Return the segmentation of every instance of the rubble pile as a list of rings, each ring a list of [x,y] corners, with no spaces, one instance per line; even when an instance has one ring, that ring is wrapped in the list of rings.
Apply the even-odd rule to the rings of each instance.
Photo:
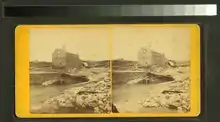
[[[190,111],[190,79],[189,77],[185,79],[184,79],[181,81],[172,82],[172,84],[168,87],[171,87],[167,90],[164,90],[163,93],[167,99],[168,98],[170,97],[172,101],[171,102],[169,105],[177,108],[179,111],[188,112]]]
[[[139,103],[145,107],[165,107],[170,109],[179,111],[180,112],[189,112],[190,110],[190,94],[189,85],[190,81],[189,78],[185,78],[187,79],[180,81],[171,82],[169,87],[165,89],[160,93],[156,95],[150,95],[147,97],[148,98],[139,102]]]
[[[107,113],[111,112],[111,86],[109,75],[109,73],[105,73],[102,78],[97,78],[100,80],[98,81],[88,81],[91,82],[87,84],[82,87],[76,87],[69,89],[65,90],[61,95],[51,98],[43,103],[41,108],[45,110],[40,112],[49,113],[53,113],[60,112],[63,108],[68,109],[69,107],[69,112],[75,112],[79,113],[79,111],[83,113],[86,113],[87,108],[91,113]],[[86,111],[81,111],[84,110]]]

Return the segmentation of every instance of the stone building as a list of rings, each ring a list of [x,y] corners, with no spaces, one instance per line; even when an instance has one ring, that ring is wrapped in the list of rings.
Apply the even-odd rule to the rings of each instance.
[[[53,68],[59,68],[74,69],[72,68],[80,69],[82,67],[83,63],[80,59],[78,54],[73,54],[66,52],[65,48],[59,48],[55,49],[55,50],[52,55],[52,60]]]
[[[154,65],[161,66],[165,66],[166,64],[166,59],[165,55],[154,51],[153,50],[142,47],[139,51],[138,54],[138,62],[140,66],[146,66],[144,67],[152,66],[156,66]]]

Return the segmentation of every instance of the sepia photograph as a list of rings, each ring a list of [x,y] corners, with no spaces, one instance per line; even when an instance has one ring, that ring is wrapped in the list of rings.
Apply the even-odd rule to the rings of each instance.
[[[148,24],[109,24],[107,25],[58,25],[50,26],[28,25],[18,26],[15,31],[15,43],[16,63],[15,67],[16,75],[15,90],[16,116],[21,117],[35,117],[39,118],[44,117],[181,117],[198,116],[200,112],[200,32],[199,26],[190,24],[186,25],[175,24],[160,24],[156,25]]]
[[[190,50],[191,32],[189,26],[182,26],[178,27],[172,26],[115,26],[112,30],[112,62],[112,68],[113,106],[117,111],[114,113],[186,113],[190,112],[191,107],[190,92],[191,94],[190,87]]]
[[[31,28],[29,32],[29,60],[30,96],[30,113],[35,114],[53,114],[58,113],[62,114],[103,113],[110,113],[112,110],[110,71],[110,49],[109,30],[103,27],[90,27],[62,28],[56,27],[58,28]]]

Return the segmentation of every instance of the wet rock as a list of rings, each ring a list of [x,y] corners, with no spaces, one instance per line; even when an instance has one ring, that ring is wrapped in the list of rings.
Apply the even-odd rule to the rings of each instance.
[[[57,85],[59,85],[64,84],[64,80],[60,79],[55,79],[53,80],[49,80],[42,83],[42,86]]]
[[[163,94],[167,94],[168,92],[168,94],[177,93],[183,93],[180,91],[175,91],[169,90],[165,90],[161,93]]]
[[[86,82],[90,80],[85,76],[81,75],[73,75],[64,73],[60,75],[54,79],[46,81],[41,84],[43,86],[56,85],[71,84],[83,82]]]
[[[138,78],[138,79],[131,80],[126,83],[128,84],[147,84],[147,79],[142,78]]]
[[[118,109],[117,108],[113,103],[112,106],[112,112],[115,113],[119,113]]]
[[[147,77],[151,79],[149,80],[154,83],[155,82],[167,82],[172,81],[175,79],[170,75],[163,75],[151,73],[149,73],[151,72],[147,73]]]

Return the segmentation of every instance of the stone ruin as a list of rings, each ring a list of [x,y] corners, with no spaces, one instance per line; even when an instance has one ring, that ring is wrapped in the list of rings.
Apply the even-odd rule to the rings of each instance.
[[[61,68],[68,69],[78,69],[82,68],[83,64],[83,63],[82,59],[81,61],[78,54],[73,54],[66,51],[64,47],[63,48],[59,48],[55,49],[52,55],[52,62],[53,68],[57,69],[58,68],[63,69]]]
[[[166,62],[167,60],[164,54],[159,53],[154,51],[150,49],[148,49],[144,47],[140,48],[140,49],[138,53],[138,62],[140,66],[149,67],[154,65],[162,67],[166,66],[167,62]]]

